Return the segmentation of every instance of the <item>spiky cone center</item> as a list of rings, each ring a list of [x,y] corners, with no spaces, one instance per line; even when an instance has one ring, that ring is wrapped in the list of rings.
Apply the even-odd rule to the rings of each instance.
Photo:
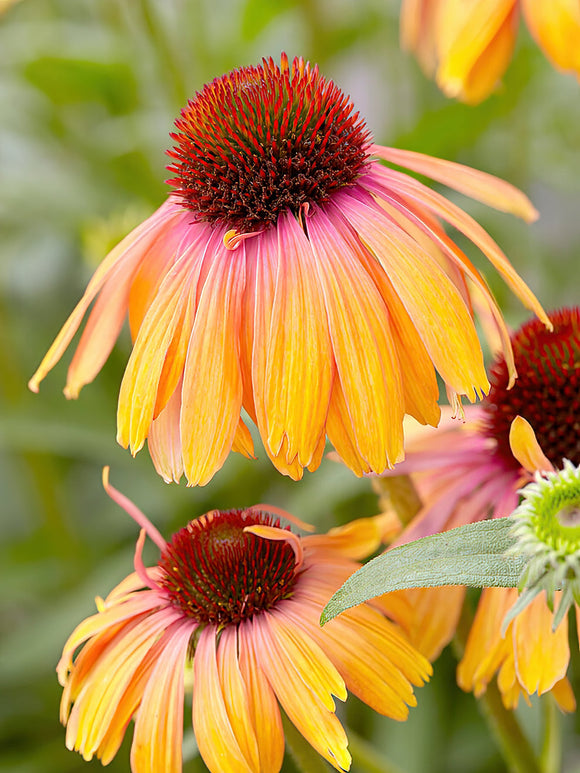
[[[538,473],[534,481],[522,489],[522,501],[512,516],[514,523],[512,531],[515,543],[511,551],[529,556],[529,561],[519,581],[520,590],[524,592],[524,599],[530,599],[541,591],[546,590],[548,602],[553,606],[555,591],[563,591],[555,624],[559,622],[572,602],[580,603],[580,468],[565,459],[562,471],[546,473],[543,477]]]
[[[495,439],[497,451],[506,466],[516,468],[519,464],[512,454],[509,441],[510,427],[516,416],[522,416],[531,424],[541,449],[556,469],[561,469],[565,458],[576,464],[580,464],[580,308],[569,308],[548,315],[555,328],[551,332],[538,320],[532,320],[522,326],[512,338],[512,343],[518,378],[513,388],[508,390],[509,376],[504,357],[498,358],[492,366],[490,376],[491,389],[482,403],[485,416],[484,432]]]
[[[274,223],[282,212],[289,210],[298,215],[303,204],[324,203],[337,189],[353,184],[362,172],[371,137],[349,97],[302,58],[295,58],[291,65],[283,53],[279,67],[271,58],[263,60],[261,65],[240,68],[209,83],[190,100],[175,123],[177,131],[170,135],[176,144],[167,154],[174,160],[167,168],[175,176],[168,180],[184,204],[202,221],[227,223],[239,233],[260,231]]]
[[[289,531],[289,527],[282,526],[277,518],[267,513],[253,510],[211,511],[191,522],[175,534],[163,553],[159,562],[162,572],[161,584],[167,593],[171,603],[200,624],[226,625],[240,622],[273,607],[282,600],[291,597],[296,580],[296,560],[294,551],[287,541],[267,539],[248,532],[247,527],[258,525]]]

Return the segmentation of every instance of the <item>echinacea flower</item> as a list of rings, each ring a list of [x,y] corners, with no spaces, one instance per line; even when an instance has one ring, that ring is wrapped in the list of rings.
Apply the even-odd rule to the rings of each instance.
[[[174,191],[160,209],[124,239],[103,262],[29,384],[33,392],[65,351],[93,300],[97,298],[69,369],[65,395],[73,398],[100,371],[128,314],[134,346],[119,393],[118,442],[136,454],[147,440],[157,471],[168,481],[185,475],[191,485],[206,484],[233,449],[252,456],[252,439],[239,414],[243,407],[257,426],[267,453],[280,471],[297,479],[320,464],[327,435],[343,460],[358,474],[385,471],[403,457],[403,414],[436,426],[439,419],[437,370],[451,392],[474,399],[489,389],[465,280],[478,287],[502,337],[510,363],[509,339],[501,315],[481,275],[441,228],[440,218],[465,234],[483,251],[521,300],[547,323],[540,305],[491,238],[469,215],[415,179],[378,162],[378,158],[426,175],[489,204],[531,220],[536,212],[525,196],[510,185],[481,172],[413,152],[373,145],[364,123],[348,97],[301,58],[289,62],[283,55],[280,67],[270,59],[214,80],[191,100],[176,123],[171,169]]]
[[[512,57],[521,13],[532,35],[552,64],[561,70],[574,72],[580,78],[580,0],[403,0],[401,15],[401,40],[403,47],[415,53],[426,75],[435,77],[438,85],[447,96],[457,98],[469,104],[477,104],[490,95],[501,79]]]
[[[243,510],[213,511],[192,521],[167,542],[134,504],[110,487],[105,476],[106,490],[142,527],[135,554],[135,570],[103,600],[97,599],[98,613],[81,623],[67,641],[57,671],[62,685],[61,720],[67,725],[66,744],[89,760],[96,756],[106,765],[115,757],[132,717],[135,723],[131,754],[131,773],[181,773],[185,684],[193,697],[192,722],[201,756],[212,773],[279,773],[285,751],[280,706],[305,739],[338,770],[348,770],[351,761],[345,732],[335,713],[334,697],[345,701],[348,689],[377,711],[400,721],[407,717],[409,705],[416,704],[412,685],[420,685],[430,676],[430,664],[410,645],[396,626],[368,604],[355,608],[322,629],[318,623],[323,606],[343,581],[361,565],[354,560],[377,548],[380,528],[374,519],[363,519],[324,535],[298,536],[277,517],[293,520],[287,513],[262,506]],[[156,567],[145,567],[141,555],[146,533],[162,551]]]
[[[571,308],[550,314],[553,333],[534,320],[525,324],[511,338],[519,377],[514,387],[508,390],[508,369],[502,355],[497,358],[491,370],[491,390],[480,406],[466,406],[464,424],[448,418],[436,432],[421,427],[407,447],[407,458],[392,474],[409,474],[421,501],[421,509],[396,542],[400,543],[487,518],[508,516],[517,508],[522,485],[533,482],[535,474],[562,470],[566,460],[577,466],[580,460],[580,308]],[[562,707],[571,711],[576,703],[565,675],[569,659],[567,619],[563,619],[553,631],[554,614],[544,591],[510,621],[505,633],[501,624],[519,596],[516,589],[492,588],[483,590],[463,658],[458,668],[458,684],[480,695],[497,672],[499,687],[506,707],[516,707],[519,697],[551,690]],[[449,621],[457,621],[464,594],[455,589],[447,597],[443,589],[415,589],[409,592],[397,592],[389,602],[391,610],[399,605],[398,620],[406,629],[413,643],[429,656],[429,648],[421,645],[420,636],[428,638],[432,653],[437,653],[454,633]],[[420,600],[425,611],[421,627],[416,624],[410,602]]]

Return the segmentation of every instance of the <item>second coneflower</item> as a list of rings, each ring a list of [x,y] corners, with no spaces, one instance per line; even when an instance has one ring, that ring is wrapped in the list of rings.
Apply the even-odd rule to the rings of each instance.
[[[279,470],[297,479],[320,464],[327,436],[345,462],[358,474],[391,468],[403,455],[403,415],[410,414],[423,423],[438,424],[436,370],[451,392],[474,399],[489,389],[465,283],[466,276],[481,290],[505,344],[506,359],[511,362],[509,342],[501,315],[478,271],[442,229],[441,219],[465,234],[482,250],[524,303],[544,319],[542,309],[490,236],[462,210],[412,177],[379,163],[379,159],[419,172],[493,206],[531,220],[536,214],[526,197],[507,183],[469,168],[410,152],[375,145],[349,98],[301,58],[290,63],[283,55],[280,67],[270,59],[258,66],[242,68],[209,83],[188,103],[176,123],[171,167],[173,192],[159,210],[124,239],[104,261],[29,384],[33,391],[66,350],[92,301],[96,300],[68,372],[65,394],[73,398],[100,371],[128,314],[134,346],[119,393],[118,441],[136,454],[147,440],[157,470],[168,481],[185,475],[190,484],[207,484],[232,449],[253,455],[252,438],[240,415],[243,407],[257,426],[268,455]]]
[[[416,704],[412,685],[422,685],[432,671],[427,661],[409,644],[398,628],[368,604],[361,605],[321,629],[319,621],[325,602],[360,564],[356,560],[378,547],[380,530],[377,519],[362,519],[324,535],[297,536],[277,516],[293,520],[287,513],[273,514],[263,507],[243,510],[213,511],[190,522],[166,542],[145,515],[105,481],[108,492],[142,527],[135,555],[135,570],[98,604],[99,612],[82,622],[69,637],[57,670],[62,685],[61,720],[67,725],[66,744],[89,760],[96,756],[106,765],[115,757],[132,718],[136,721],[131,750],[132,773],[181,773],[185,692],[193,697],[192,721],[199,750],[211,773],[279,773],[285,753],[281,708],[305,739],[338,770],[348,770],[351,762],[345,731],[336,715],[334,697],[345,701],[349,689],[379,713],[403,721],[410,705]],[[145,567],[141,555],[146,533],[162,551],[157,566]]]

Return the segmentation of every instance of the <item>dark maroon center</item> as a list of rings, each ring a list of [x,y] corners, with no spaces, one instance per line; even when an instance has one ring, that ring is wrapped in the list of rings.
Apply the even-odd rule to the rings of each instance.
[[[580,464],[580,308],[560,310],[549,315],[554,327],[552,332],[547,331],[539,320],[533,320],[523,325],[512,338],[515,362],[519,377],[511,390],[507,390],[508,378],[507,368],[503,356],[493,364],[490,377],[491,387],[489,394],[482,403],[485,411],[485,432],[497,441],[497,451],[509,466],[519,466],[509,448],[509,432],[511,424],[516,415],[524,417],[532,426],[542,450],[555,467],[560,468],[565,457],[576,465]]]
[[[176,144],[168,153],[174,161],[167,169],[176,176],[168,180],[184,203],[200,220],[226,223],[240,232],[260,230],[275,222],[282,212],[289,210],[297,214],[304,203],[323,203],[339,188],[353,184],[360,174],[367,157],[370,135],[349,98],[332,82],[320,75],[317,68],[296,57],[290,66],[284,54],[280,67],[271,59],[264,59],[261,65],[241,68],[219,78],[208,84],[190,100],[176,121],[176,132],[171,135]]]
[[[271,608],[278,602],[291,596],[295,582],[295,554],[288,542],[263,538],[243,531],[245,527],[257,524],[284,528],[276,517],[264,512],[232,510],[211,512],[191,522],[173,536],[159,562],[164,574],[161,583],[168,592],[171,602],[200,623],[224,624],[235,623]]]

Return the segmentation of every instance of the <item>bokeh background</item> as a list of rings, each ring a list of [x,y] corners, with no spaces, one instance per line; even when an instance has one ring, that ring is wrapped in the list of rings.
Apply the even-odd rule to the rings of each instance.
[[[94,596],[103,595],[130,571],[137,526],[103,494],[100,469],[110,463],[112,482],[141,506],[166,536],[208,509],[242,506],[261,501],[278,505],[323,528],[378,511],[371,485],[330,460],[298,484],[275,473],[261,454],[255,463],[233,455],[206,488],[165,485],[155,474],[145,449],[135,460],[115,444],[116,395],[131,343],[126,333],[95,383],[86,388],[77,402],[67,402],[62,395],[66,364],[51,374],[35,397],[25,384],[81,293],[91,272],[112,245],[164,200],[167,135],[181,106],[203,83],[231,69],[284,51],[310,59],[352,96],[378,142],[442,156],[498,174],[526,190],[542,214],[532,227],[457,196],[457,200],[490,231],[548,309],[578,302],[580,242],[580,90],[575,78],[554,72],[522,27],[516,53],[501,90],[480,106],[471,108],[446,100],[398,45],[399,0],[20,0],[0,14],[0,685],[0,773],[69,773],[101,768],[66,750],[58,715],[59,690],[54,670],[63,642],[77,622],[94,611]],[[461,693],[454,683],[455,660],[450,650],[438,660],[433,681],[418,693],[419,705],[403,725],[376,716],[351,697],[344,712],[347,722],[400,769],[409,773],[494,773],[506,770],[472,696]],[[518,325],[527,315],[473,248],[461,245],[485,272],[510,324]],[[570,716],[564,722],[566,771],[580,771],[578,721]],[[519,712],[526,729],[536,738],[542,713],[537,701]],[[204,771],[190,736],[185,772]],[[108,770],[129,771],[127,742]],[[572,677],[579,696],[577,657]],[[296,771],[290,759],[283,770]]]

